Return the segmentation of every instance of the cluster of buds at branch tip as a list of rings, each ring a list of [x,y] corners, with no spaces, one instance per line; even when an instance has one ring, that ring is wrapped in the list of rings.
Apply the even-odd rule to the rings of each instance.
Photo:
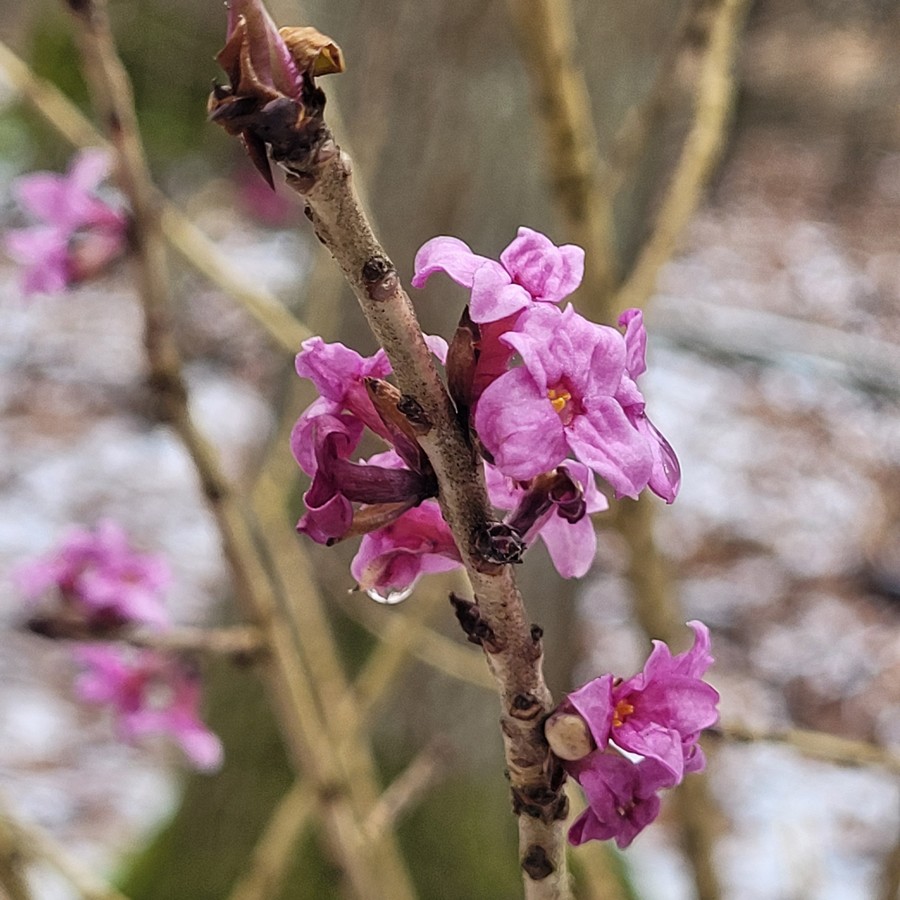
[[[342,72],[344,67],[341,50],[334,41],[310,27],[295,27],[278,29],[260,0],[229,0],[226,44],[216,58],[229,77],[229,85],[214,85],[208,104],[209,118],[231,134],[240,136],[253,164],[270,185],[274,187],[267,147],[276,161],[289,162],[293,159],[307,159],[325,151],[328,140],[323,121],[325,96],[315,83],[316,76]]]

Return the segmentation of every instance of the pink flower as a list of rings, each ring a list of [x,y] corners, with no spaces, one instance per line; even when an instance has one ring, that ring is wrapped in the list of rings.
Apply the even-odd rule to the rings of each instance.
[[[124,252],[126,245],[127,217],[97,196],[97,188],[109,172],[109,155],[104,151],[94,149],[79,152],[65,175],[41,172],[20,178],[13,188],[21,207],[44,224],[9,232],[4,239],[5,250],[14,260],[24,266],[23,289],[26,294],[60,292],[71,284],[82,281],[99,273]]]
[[[574,245],[555,246],[545,235],[522,226],[513,242],[500,254],[500,262],[474,254],[467,245],[457,238],[444,236],[433,238],[421,247],[416,256],[413,287],[422,288],[431,275],[439,271],[446,273],[455,281],[471,290],[470,313],[472,321],[482,323],[495,321],[521,311],[536,303],[558,303],[573,292],[581,282],[584,270],[584,250]]]
[[[315,448],[316,466],[312,484],[303,497],[307,512],[297,525],[297,530],[308,535],[318,543],[332,544],[346,535],[354,521],[353,502],[371,507],[380,506],[390,507],[390,518],[396,518],[407,508],[436,493],[436,484],[430,473],[417,472],[405,467],[401,458],[392,453],[380,455],[391,459],[386,466],[373,461],[354,463],[347,458],[355,448],[358,435],[345,422],[346,418],[323,414],[309,421],[309,437]]]
[[[596,751],[584,759],[566,766],[582,787],[588,804],[587,808],[570,827],[568,838],[570,843],[577,846],[589,840],[615,840],[620,850],[628,847],[639,833],[657,818],[660,808],[659,790],[671,786],[666,777],[667,773],[656,761],[649,759],[634,763],[620,755]]]
[[[629,679],[614,684],[610,676],[602,676],[567,696],[567,702],[585,719],[598,746],[603,749],[611,742],[622,749],[656,760],[670,772],[676,784],[687,771],[701,771],[705,763],[697,741],[702,730],[715,724],[718,719],[717,706],[719,695],[713,687],[701,680],[712,662],[708,629],[699,621],[688,622],[696,637],[692,649],[674,657],[662,641],[653,641],[654,648],[642,672]]]
[[[596,535],[589,515],[609,508],[607,500],[597,488],[593,473],[584,464],[569,460],[552,478],[537,479],[529,484],[504,477],[496,467],[486,464],[486,480],[491,503],[497,508],[516,511],[504,521],[516,528],[529,547],[537,535],[544,541],[554,565],[561,576],[567,578],[582,577],[588,571],[596,553]]]
[[[622,335],[614,329],[589,322],[575,312],[571,306],[562,312],[554,307],[543,305],[530,308],[520,317],[515,328],[500,339],[520,354],[524,365],[513,369],[491,382],[482,395],[475,410],[475,429],[500,471],[517,480],[529,479],[562,463],[570,453],[612,485],[618,496],[636,497],[647,484],[653,470],[653,453],[646,437],[634,425],[616,395],[626,371],[626,346]]]
[[[351,572],[361,589],[384,602],[395,603],[407,597],[421,575],[449,571],[461,565],[461,559],[453,537],[435,501],[426,501],[404,513],[388,526],[364,535],[358,552],[351,563]]]
[[[717,722],[718,693],[701,679],[712,662],[708,630],[700,621],[688,622],[696,637],[692,648],[674,658],[665,644],[654,640],[654,648],[642,672],[623,682],[607,674],[593,680],[568,696],[544,726],[549,742],[559,755],[567,772],[580,782],[590,807],[570,828],[569,841],[576,845],[590,839],[615,839],[620,848],[628,845],[639,831],[655,818],[659,809],[658,791],[678,785],[686,773],[703,770],[706,761],[697,742],[701,731]],[[581,718],[588,729],[592,743],[586,738],[571,742],[573,714]],[[586,755],[573,760],[580,752]]]
[[[162,596],[170,581],[170,571],[165,559],[159,555],[138,553],[131,549],[126,533],[117,523],[103,519],[94,530],[75,528],[66,535],[57,549],[18,568],[14,574],[19,588],[28,600],[35,601],[52,589],[57,590],[63,603],[83,616],[89,627],[106,627],[137,623],[160,627],[169,625],[169,617],[163,605]]]
[[[321,337],[313,337],[304,341],[295,361],[296,370],[299,376],[311,380],[323,399],[331,402],[337,410],[350,412],[377,434],[387,438],[387,431],[376,411],[365,387],[366,378],[384,378],[392,372],[391,366],[384,351],[380,349],[372,357],[364,357],[340,343],[326,343]]]
[[[196,768],[211,772],[221,765],[223,750],[218,737],[208,730],[199,717],[200,682],[196,672],[177,657],[164,655],[148,650],[128,650],[102,645],[82,645],[76,651],[76,659],[85,669],[76,679],[75,690],[79,698],[90,703],[110,707],[115,717],[117,729],[123,741],[133,742],[147,735],[161,734],[170,736],[179,744],[187,757]]]

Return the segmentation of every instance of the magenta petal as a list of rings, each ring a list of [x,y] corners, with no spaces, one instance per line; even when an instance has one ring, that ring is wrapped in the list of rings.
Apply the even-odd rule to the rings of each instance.
[[[48,223],[60,224],[66,226],[69,222],[59,222],[60,215],[67,208],[65,177],[55,173],[38,172],[20,178],[14,184],[14,193],[20,206],[32,215]]]
[[[627,352],[626,370],[632,379],[636,379],[646,371],[646,354],[647,336],[643,321],[643,315],[640,309],[632,308],[623,312],[618,321],[619,326],[625,328],[625,341]]]
[[[570,523],[557,515],[553,515],[543,526],[539,533],[546,546],[554,566],[563,578],[582,578],[589,570],[596,554],[597,540],[593,524],[587,516],[574,523]]]
[[[111,156],[109,151],[99,148],[87,148],[79,153],[70,167],[68,174],[68,178],[73,188],[85,193],[92,193],[110,173],[111,167]]]
[[[411,282],[413,287],[422,288],[433,273],[443,272],[459,284],[471,289],[475,273],[485,262],[492,262],[486,258],[473,253],[469,246],[457,238],[446,236],[439,236],[427,241],[416,254],[414,266],[414,275]]]
[[[461,565],[459,553],[450,531],[442,517],[437,502],[427,501],[405,513],[385,528],[364,535],[358,552],[351,563],[351,572],[361,589],[376,592],[385,597],[406,591],[412,587],[421,575],[448,571]]]
[[[636,499],[649,480],[652,470],[652,455],[646,440],[633,426],[619,404],[613,398],[606,397],[595,400],[585,414],[576,418],[567,431],[569,444],[575,456],[591,468],[614,488],[617,496],[628,496]]]
[[[589,840],[605,840],[614,839],[621,850],[629,846],[636,836],[659,815],[660,803],[657,793],[657,768],[642,763],[634,764],[622,757],[597,751],[584,761],[579,761],[576,777],[584,791],[589,807],[576,821],[570,829],[568,838],[571,844],[577,845]]]
[[[528,479],[551,469],[565,459],[568,449],[562,424],[545,394],[538,389],[533,379],[525,369],[519,368],[506,373],[488,386],[480,398],[475,411],[475,427],[484,445],[494,458],[495,465],[503,474],[516,479]]]
[[[642,415],[637,419],[637,427],[645,436],[651,449],[653,460],[652,472],[648,485],[654,492],[668,503],[674,502],[681,484],[681,473],[680,464],[674,450],[666,439],[646,416]]]
[[[566,701],[584,718],[599,749],[607,748],[611,730],[614,708],[612,696],[613,676],[608,674],[591,680],[580,688],[566,696]]]
[[[474,322],[481,324],[502,320],[528,307],[533,301],[526,289],[517,284],[510,283],[509,276],[501,266],[492,260],[487,260],[474,274],[470,304],[470,316]]]
[[[502,264],[516,283],[522,285],[534,300],[555,303],[561,301],[575,290],[582,281],[584,269],[584,252],[582,248],[572,245],[557,247],[545,235],[522,226],[517,236],[502,253],[500,259]]]
[[[385,378],[391,371],[391,366],[384,351],[380,350],[370,357],[365,357],[340,343],[327,343],[319,336],[305,340],[295,360],[297,374],[312,381],[322,396],[337,403],[343,403],[351,385],[366,377]]]
[[[265,85],[276,89],[287,97],[301,99],[303,78],[275,24],[261,0],[228,0],[227,34],[230,38],[241,17],[245,18],[251,65],[260,81]]]
[[[205,772],[215,772],[221,767],[224,756],[223,746],[219,738],[204,727],[196,727],[194,728],[182,728],[176,735],[177,740],[189,761],[199,770]]]

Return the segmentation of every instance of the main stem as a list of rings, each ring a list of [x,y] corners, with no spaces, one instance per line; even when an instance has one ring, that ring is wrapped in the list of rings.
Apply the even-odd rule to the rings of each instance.
[[[525,607],[509,565],[489,564],[478,550],[478,542],[492,520],[480,464],[458,421],[451,401],[437,371],[411,303],[392,264],[374,234],[353,187],[351,161],[328,136],[306,162],[285,164],[291,186],[304,197],[316,234],[333,255],[352,288],[372,330],[390,358],[397,382],[420,429],[420,441],[434,468],[439,484],[439,500],[443,514],[453,533],[474,591],[478,614],[493,637],[482,644],[500,693],[502,730],[515,810],[519,818],[520,854],[526,897],[535,900],[565,900],[571,896],[566,864],[564,819],[567,811],[560,770],[553,763],[542,732],[543,721],[554,705],[543,678],[540,634],[528,623]]]

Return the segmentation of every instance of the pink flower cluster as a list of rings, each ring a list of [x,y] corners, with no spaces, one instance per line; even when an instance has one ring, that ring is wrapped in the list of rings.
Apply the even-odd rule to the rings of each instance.
[[[14,192],[21,207],[42,224],[7,232],[3,243],[6,253],[23,267],[23,289],[26,294],[63,292],[69,286],[97,275],[123,254],[126,247],[127,217],[98,196],[97,189],[109,173],[109,156],[105,151],[94,149],[78,153],[65,176],[48,172],[38,172],[18,179],[14,186]]]
[[[645,370],[646,335],[639,310],[627,310],[620,319],[621,330],[594,324],[560,303],[578,287],[583,275],[584,251],[572,245],[557,247],[545,236],[524,227],[496,261],[478,255],[456,237],[438,237],[426,243],[416,256],[413,286],[422,287],[435,272],[444,272],[472,292],[450,352],[442,338],[426,338],[436,358],[447,366],[447,380],[460,416],[466,418],[483,458],[489,498],[504,517],[498,532],[504,559],[513,562],[540,535],[563,577],[581,577],[591,565],[597,543],[589,516],[608,507],[596,479],[608,484],[617,497],[635,497],[647,487],[671,503],[677,494],[681,473],[673,450],[647,417],[637,380]],[[460,556],[438,506],[436,478],[409,422],[397,409],[402,399],[387,380],[391,367],[383,351],[365,359],[346,347],[315,338],[306,341],[297,357],[297,374],[312,380],[321,395],[302,415],[293,432],[292,447],[299,465],[312,479],[298,529],[322,544],[364,535],[351,569],[361,588],[386,603],[405,598],[420,575],[460,566]],[[353,458],[367,429],[391,448],[368,460]]]
[[[219,738],[203,724],[198,711],[201,699],[201,685],[199,673],[181,657],[150,650],[102,645],[81,645],[76,650],[76,660],[84,667],[75,684],[76,694],[85,702],[109,707],[114,714],[118,735],[127,742],[134,742],[148,736],[161,735],[170,737],[180,746],[186,757],[194,767],[203,771],[214,771],[220,767],[223,759],[223,749]]]
[[[35,603],[52,591],[65,610],[84,623],[89,631],[101,631],[129,624],[140,624],[161,628],[171,624],[163,602],[163,596],[172,578],[168,565],[162,556],[133,551],[123,527],[110,520],[101,520],[94,529],[76,527],[69,530],[58,546],[47,554],[18,567],[13,574],[19,589],[30,602]]]
[[[55,635],[114,635],[121,630],[137,624],[164,631],[171,623],[162,598],[171,578],[167,561],[159,555],[135,552],[123,528],[111,520],[102,520],[94,529],[72,528],[52,552],[20,566],[12,574],[21,592],[32,605],[43,602],[44,610],[36,630]],[[84,670],[76,682],[76,694],[85,701],[111,707],[121,737],[131,742],[151,733],[172,736],[195,767],[208,771],[219,767],[223,751],[218,738],[206,728],[199,716],[200,684],[198,673],[178,655],[105,644],[80,644],[75,657]]]
[[[692,649],[673,657],[667,646],[658,640],[642,672],[624,681],[608,674],[593,680],[568,696],[555,715],[576,713],[585,721],[596,748],[583,758],[563,762],[567,771],[580,783],[589,805],[570,828],[569,841],[576,845],[592,839],[614,839],[620,848],[627,847],[639,832],[657,817],[660,807],[659,791],[679,784],[686,773],[702,771],[706,761],[698,742],[700,731],[717,723],[718,691],[701,679],[713,661],[710,651],[709,631],[701,622],[688,622],[696,637]],[[548,724],[548,736],[554,720],[552,716]]]

